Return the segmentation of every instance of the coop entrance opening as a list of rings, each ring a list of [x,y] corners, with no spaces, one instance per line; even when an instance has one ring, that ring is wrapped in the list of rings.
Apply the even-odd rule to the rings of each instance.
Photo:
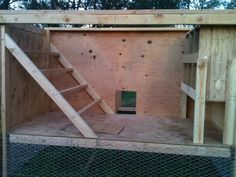
[[[123,91],[117,91],[116,106],[116,112],[119,114],[136,114],[136,95],[137,95],[135,91],[127,91],[121,90]]]

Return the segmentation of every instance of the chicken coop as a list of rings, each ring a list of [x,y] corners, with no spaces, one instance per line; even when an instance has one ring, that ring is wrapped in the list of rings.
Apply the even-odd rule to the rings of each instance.
[[[198,176],[236,176],[235,154],[236,134],[235,130],[236,118],[236,10],[118,10],[111,11],[0,11],[1,37],[1,110],[3,177],[61,176],[65,177],[90,176]],[[46,27],[47,24],[62,25],[59,27]]]

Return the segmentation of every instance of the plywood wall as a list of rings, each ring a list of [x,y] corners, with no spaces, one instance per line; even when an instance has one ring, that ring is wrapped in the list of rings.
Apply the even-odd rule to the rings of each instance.
[[[72,64],[75,68],[79,70],[85,78],[96,90],[103,99],[115,110],[115,95],[117,90],[128,90],[137,92],[137,114],[142,115],[146,114],[150,115],[171,116],[179,117],[180,113],[180,98],[181,62],[183,53],[184,41],[184,31],[179,31],[137,32],[86,32],[77,31],[73,32],[51,32],[51,38],[53,43]]]
[[[49,111],[49,98],[41,89],[38,85],[24,69],[16,60],[10,53],[7,49],[6,51],[6,59],[8,62],[8,69],[7,73],[8,77],[8,83],[6,86],[8,90],[7,98],[9,102],[8,110],[9,114],[7,120],[8,128],[14,127],[20,123],[27,120],[31,119],[39,115]],[[47,50],[46,33],[38,28],[33,27],[28,25],[15,25],[13,26],[8,26],[7,31],[10,35],[24,51],[30,51],[33,53],[27,53],[35,64],[40,68],[46,69],[49,65],[49,61],[45,55],[37,54],[33,52],[39,53],[43,53]]]
[[[223,130],[224,124],[224,120],[225,100],[227,75],[228,61],[235,59],[236,55],[236,26],[207,26],[201,29],[199,33],[206,33],[203,35],[207,35],[211,42],[210,55],[209,60],[207,80],[207,98],[208,102],[207,107],[207,119],[210,119],[215,125],[217,127],[221,130]],[[201,44],[205,41],[200,41]]]

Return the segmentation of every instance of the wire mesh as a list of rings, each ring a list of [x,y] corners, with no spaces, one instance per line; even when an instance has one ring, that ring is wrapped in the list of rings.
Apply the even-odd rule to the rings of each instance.
[[[41,145],[14,143],[8,143],[8,148],[7,152],[8,158],[8,176],[11,177],[128,177],[206,177],[228,177],[233,176],[234,158],[234,153],[232,150],[232,157],[227,158],[217,157],[189,156],[191,155],[164,154],[149,152],[141,152],[91,148],[71,147],[63,146]]]

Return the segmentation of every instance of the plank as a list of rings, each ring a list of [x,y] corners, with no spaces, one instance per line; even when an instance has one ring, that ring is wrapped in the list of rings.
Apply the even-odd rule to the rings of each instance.
[[[189,96],[194,100],[195,100],[196,96],[195,91],[196,93],[195,89],[194,89],[190,86],[189,86],[186,84],[182,82],[181,83],[181,90]]]
[[[97,99],[95,100],[86,106],[82,108],[82,109],[78,111],[78,114],[82,114],[83,113],[97,104],[101,101],[101,99]]]
[[[144,32],[145,31],[151,32],[162,31],[188,31],[192,29],[193,28],[177,27],[155,27],[157,28],[149,27],[144,27],[146,28],[141,27],[135,28],[136,27],[128,28],[129,27],[121,28],[116,27],[112,28],[79,28],[75,27],[71,28],[57,27],[46,27],[45,30],[54,31],[78,31],[82,32],[93,31],[101,31],[103,32],[108,31],[106,32],[113,31],[124,31],[128,32],[129,31],[133,32],[140,31]]]
[[[206,55],[203,59],[199,59],[197,64],[196,79],[195,97],[194,112],[194,120],[193,141],[194,143],[203,144],[204,140],[204,136],[205,118],[205,113],[206,95],[206,91],[207,71],[207,66],[208,58]]]
[[[118,111],[136,111],[136,108],[134,107],[120,107],[119,106]]]
[[[8,73],[6,67],[7,64],[5,54],[6,54],[5,49],[5,26],[3,25],[2,24],[0,30],[1,34],[1,45],[0,43],[1,49],[0,53],[1,61],[1,123],[2,149],[2,176],[5,177],[7,176],[7,126],[6,118],[7,120],[7,106],[10,106],[8,105],[7,104],[7,93],[8,87],[7,89],[8,84],[6,84],[7,80],[8,80],[7,75]]]
[[[234,60],[228,60],[228,66],[226,88],[226,92],[225,109],[224,124],[223,139],[223,143],[226,144],[231,145],[235,145],[236,143],[235,133],[236,133],[235,129],[236,117],[236,79],[235,75],[236,71],[236,59],[232,59]]]
[[[27,54],[41,55],[55,56],[59,56],[59,54],[54,52],[43,52],[35,51],[25,50],[23,51]]]
[[[79,91],[84,89],[88,87],[88,85],[86,84],[82,85],[81,85],[69,88],[62,90],[59,92],[62,94],[70,93],[75,91]]]
[[[213,157],[223,157],[227,158],[231,157],[231,148],[222,146],[198,145],[187,145],[165,144],[159,143],[143,142],[119,140],[99,139],[98,140],[70,137],[60,137],[52,136],[54,137],[49,136],[18,134],[10,133],[10,142],[15,143],[35,144],[44,145],[48,145],[71,146],[76,147],[97,148],[108,149],[125,150],[141,152],[165,153],[169,154],[190,155],[196,156]]]
[[[92,138],[97,138],[96,134],[93,131],[86,123],[77,113],[71,106],[62,96],[58,91],[50,82],[39,70],[23,51],[20,48],[11,38],[8,34],[5,35],[6,41],[6,46],[8,49],[19,62],[33,78],[41,87],[51,98],[67,116],[72,122],[80,131],[85,137]]]
[[[92,88],[90,84],[88,84],[81,74],[80,75],[79,71],[74,69],[72,73],[72,76],[82,85],[86,84],[89,86],[86,89],[86,90],[88,93],[94,100],[101,99],[101,101],[99,102],[99,106],[108,114],[114,114],[113,110],[106,104],[104,100],[102,100],[101,98],[95,90],[95,89]],[[58,60],[65,68],[74,68],[69,62],[56,47],[52,44],[51,45],[51,51],[54,52],[60,53],[60,58],[59,56]]]
[[[110,11],[103,10],[97,11],[59,11],[61,10],[47,11],[34,10],[28,11],[6,11],[4,10],[0,12],[0,23],[4,24],[9,23],[15,23],[52,24],[119,24],[126,25],[124,24],[132,25],[143,24],[147,25],[156,24],[195,24],[200,24],[223,25],[236,24],[236,10],[219,10],[215,11],[211,10],[210,11],[206,10],[153,10],[146,11],[140,10],[126,10],[118,11],[114,10]]]
[[[44,69],[40,70],[42,73],[47,74],[59,74],[63,73],[72,72],[73,70],[73,68],[59,68],[55,69]]]

